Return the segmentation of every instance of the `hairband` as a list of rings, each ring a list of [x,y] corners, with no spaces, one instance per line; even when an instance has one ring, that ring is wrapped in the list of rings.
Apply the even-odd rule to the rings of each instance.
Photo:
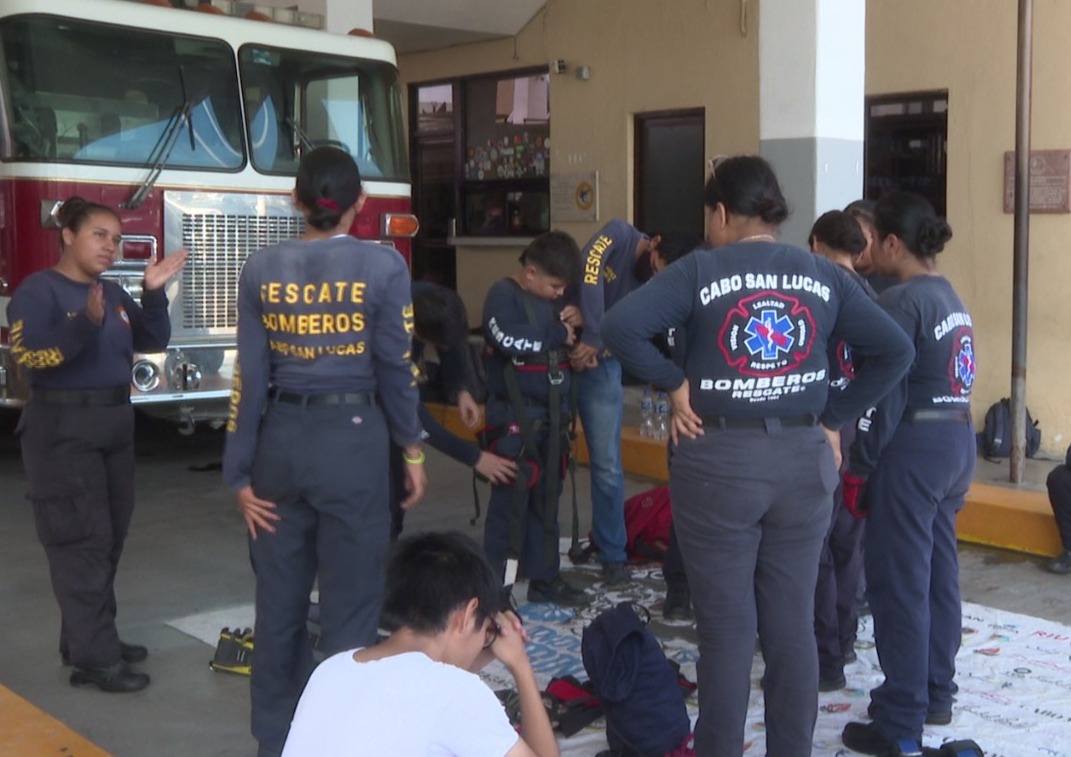
[[[338,212],[339,206],[332,200],[328,198],[321,198],[317,200],[315,204],[319,207]]]

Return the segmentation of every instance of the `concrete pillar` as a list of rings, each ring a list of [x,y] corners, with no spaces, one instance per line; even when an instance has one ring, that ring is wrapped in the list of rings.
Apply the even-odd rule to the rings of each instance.
[[[782,231],[782,241],[806,247],[807,235],[816,217],[829,209],[840,208],[863,195],[863,173],[865,34],[865,3],[858,0],[761,0],[759,7],[760,153],[773,164],[792,212]]]

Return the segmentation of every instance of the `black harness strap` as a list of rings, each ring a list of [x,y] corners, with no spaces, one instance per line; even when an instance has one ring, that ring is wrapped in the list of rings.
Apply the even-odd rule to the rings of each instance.
[[[578,501],[577,496],[575,472],[576,468],[576,457],[575,453],[577,436],[576,431],[576,423],[578,415],[578,384],[574,379],[570,386],[568,434],[568,474],[570,479],[572,498],[571,544],[569,552],[570,558],[580,550]]]
[[[503,374],[508,396],[521,436],[524,456],[543,467],[543,476],[536,467],[534,482],[529,478],[527,466],[520,466],[515,480],[510,532],[510,559],[507,563],[506,584],[511,583],[510,562],[519,560],[523,552],[523,540],[528,490],[535,483],[535,489],[532,493],[536,501],[542,503],[543,527],[547,537],[545,557],[548,566],[556,561],[559,547],[553,536],[556,529],[559,505],[557,484],[548,480],[551,475],[561,476],[561,459],[564,428],[562,424],[560,387],[565,377],[559,362],[562,358],[558,350],[546,352],[547,373],[550,384],[548,395],[548,426],[547,455],[541,459],[536,441],[538,425],[529,418],[516,373],[517,368],[513,360],[507,362]],[[529,325],[539,325],[529,294],[518,286]],[[578,518],[574,483],[574,519]],[[565,439],[567,451],[571,446],[571,440]],[[573,428],[571,418],[568,427]]]

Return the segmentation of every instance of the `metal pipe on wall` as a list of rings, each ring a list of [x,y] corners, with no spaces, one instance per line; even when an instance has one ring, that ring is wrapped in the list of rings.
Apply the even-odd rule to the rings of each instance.
[[[1025,451],[1028,297],[1030,185],[1029,179],[1032,83],[1032,42],[1033,0],[1018,0],[1017,48],[1016,132],[1013,263],[1012,352],[1010,409],[1012,432],[1009,476],[1012,483],[1022,483],[1024,477]]]

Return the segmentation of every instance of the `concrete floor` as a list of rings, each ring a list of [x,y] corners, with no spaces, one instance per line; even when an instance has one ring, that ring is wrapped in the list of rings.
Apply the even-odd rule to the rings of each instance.
[[[213,673],[208,669],[211,647],[168,626],[168,621],[193,614],[240,606],[252,601],[253,581],[246,554],[244,528],[213,464],[219,461],[223,435],[205,429],[183,438],[167,425],[146,420],[139,425],[138,507],[118,578],[121,632],[125,640],[149,645],[150,657],[144,667],[154,681],[142,694],[118,696],[71,688],[57,652],[58,613],[50,590],[44,554],[37,544],[10,417],[0,421],[0,586],[0,682],[117,757],[249,757],[256,752],[248,730],[248,687],[246,678]],[[1071,577],[1057,577],[1042,570],[1043,559],[966,545],[961,550],[963,599],[1071,625]],[[408,529],[458,529],[480,537],[482,525],[468,526],[472,513],[470,472],[434,453],[429,455],[430,494],[409,517]],[[1031,479],[1035,487],[1054,462],[1032,462]],[[980,461],[980,474],[995,480],[1003,475],[998,466]],[[588,502],[587,473],[582,470],[577,480],[580,503]],[[629,494],[647,488],[651,483],[630,478]],[[567,533],[569,510],[563,506],[563,533]]]

